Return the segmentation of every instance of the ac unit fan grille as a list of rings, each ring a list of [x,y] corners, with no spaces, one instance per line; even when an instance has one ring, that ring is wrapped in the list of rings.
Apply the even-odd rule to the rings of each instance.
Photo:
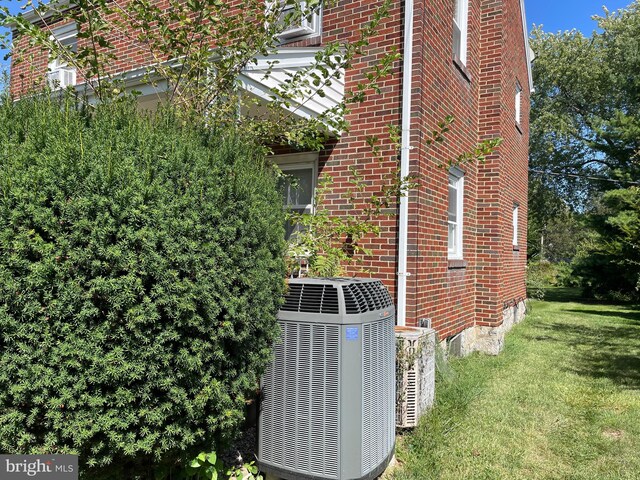
[[[284,304],[281,308],[282,311],[310,313],[339,314],[338,293],[337,288],[331,285],[313,284],[291,284],[285,298]]]
[[[381,282],[370,282],[356,283],[349,285],[342,286],[345,302],[346,314],[356,314],[388,308],[394,304],[387,290]]]
[[[395,439],[395,415],[394,392],[396,379],[395,374],[395,337],[394,330],[395,318],[390,317],[381,321],[363,325],[363,364],[362,368],[363,382],[362,402],[363,410],[362,453],[362,474],[366,475],[382,462],[393,446]]]
[[[261,432],[262,460],[281,466],[304,475],[334,479],[339,476],[339,403],[340,327],[335,325],[301,324],[281,322],[281,338],[274,348],[275,361],[265,373],[265,396],[262,406]]]

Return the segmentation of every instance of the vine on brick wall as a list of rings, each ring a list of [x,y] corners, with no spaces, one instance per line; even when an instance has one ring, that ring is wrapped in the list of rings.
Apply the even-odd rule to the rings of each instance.
[[[380,235],[379,219],[397,216],[397,207],[401,197],[408,195],[409,191],[420,186],[421,178],[414,174],[402,177],[398,160],[395,169],[384,177],[382,182],[372,189],[365,180],[364,174],[353,166],[349,166],[350,176],[347,181],[350,187],[341,197],[343,203],[341,215],[332,214],[327,198],[334,195],[333,177],[325,174],[320,179],[314,200],[315,210],[310,213],[289,212],[289,221],[299,227],[289,240],[287,256],[289,271],[292,276],[308,275],[315,276],[343,276],[350,266],[366,274],[362,266],[366,257],[372,255],[373,251],[363,245],[363,239]],[[437,164],[438,169],[474,163],[482,164],[502,143],[502,139],[488,139],[478,143],[472,151],[464,152],[449,160]],[[445,142],[454,120],[454,116],[447,116],[431,133],[424,145],[428,147]],[[366,139],[373,158],[381,165],[389,159],[382,154],[380,137],[371,136]],[[399,126],[389,124],[387,132],[397,159],[401,147]]]

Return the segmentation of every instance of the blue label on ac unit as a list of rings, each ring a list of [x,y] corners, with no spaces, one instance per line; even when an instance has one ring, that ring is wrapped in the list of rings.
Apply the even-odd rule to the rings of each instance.
[[[354,341],[358,340],[359,335],[359,331],[358,327],[347,327],[346,330],[346,340],[349,341]]]

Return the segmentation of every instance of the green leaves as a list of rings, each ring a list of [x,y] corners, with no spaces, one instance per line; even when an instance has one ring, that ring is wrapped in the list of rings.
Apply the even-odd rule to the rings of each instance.
[[[371,93],[380,94],[382,80],[390,75],[401,56],[395,49],[376,55],[375,61],[370,61],[363,78],[342,99],[315,118],[305,119],[295,115],[296,108],[313,97],[327,98],[329,87],[344,78],[346,70],[367,53],[370,42],[390,14],[392,0],[383,0],[371,8],[363,26],[352,39],[329,42],[317,51],[314,61],[289,76],[283,84],[271,87],[270,102],[265,102],[245,92],[239,83],[241,71],[266,57],[275,57],[282,47],[281,34],[321,7],[327,11],[338,3],[334,0],[286,1],[245,0],[239,10],[233,2],[217,0],[170,0],[166,9],[149,0],[137,0],[121,3],[115,2],[79,0],[73,8],[45,3],[35,8],[43,17],[53,10],[52,18],[77,25],[79,42],[75,53],[51,38],[49,30],[9,14],[6,21],[16,22],[17,37],[27,38],[27,42],[17,42],[12,51],[13,60],[33,63],[33,47],[39,47],[77,70],[78,78],[93,79],[87,85],[98,99],[104,101],[122,96],[125,89],[119,76],[123,70],[147,67],[147,73],[140,78],[152,86],[167,84],[166,100],[192,120],[198,119],[213,128],[236,129],[265,145],[288,144],[300,149],[320,150],[330,133],[348,132],[349,125],[346,119],[349,104],[361,102]],[[37,87],[42,85],[42,71],[32,75]],[[265,79],[271,75],[270,67],[265,73]],[[24,5],[30,2],[17,0]]]
[[[634,195],[624,182],[637,182],[640,178],[640,60],[640,1],[635,0],[624,9],[614,12],[606,11],[596,18],[600,30],[587,37],[575,30],[553,34],[536,29],[532,32],[531,45],[536,55],[533,70],[535,91],[532,95],[530,161],[533,171],[530,178],[529,215],[530,221],[529,237],[534,251],[553,237],[585,238],[577,252],[577,271],[584,276],[586,289],[592,294],[605,295],[608,290],[634,296],[638,278],[635,266],[637,251],[627,246],[634,233],[627,229],[634,208],[613,201],[620,196]],[[585,228],[580,225],[571,230],[585,230],[582,235],[566,230],[573,212],[579,212],[585,218],[594,215]],[[565,258],[573,256],[576,242],[568,242],[567,247],[559,248]],[[621,193],[604,193],[619,188]],[[599,181],[595,178],[621,181]],[[549,250],[552,259],[555,253]]]
[[[638,53],[640,33],[640,2],[635,0],[626,8],[597,18],[601,32],[595,31],[587,38],[577,31],[550,34],[538,29],[533,30],[531,41],[536,57],[533,67],[535,92],[532,96],[531,133],[531,165],[538,170],[565,171],[569,173],[590,173],[623,179],[629,176],[635,179],[640,177],[640,166],[637,155],[640,145],[640,60]],[[583,205],[585,196],[571,195],[572,191],[582,192],[602,189],[600,185],[577,180],[557,180],[548,183],[578,207]]]
[[[584,242],[575,261],[575,270],[582,278],[588,293],[603,298],[637,301],[640,295],[640,190],[637,186],[624,189],[613,190],[604,194],[599,211],[591,217],[591,226],[595,231],[590,242]]]
[[[47,97],[0,103],[0,369],[0,450],[7,452],[66,452],[79,454],[88,479],[123,478],[154,467],[174,466],[186,455],[195,455],[233,433],[244,412],[244,396],[255,387],[277,332],[275,316],[284,286],[283,214],[274,176],[264,161],[263,149],[229,132],[214,133],[187,123],[173,112],[159,112],[153,119],[138,116],[135,105],[125,102],[102,105],[92,112],[77,109],[69,97],[56,102]],[[203,456],[208,466],[219,464],[214,453]]]

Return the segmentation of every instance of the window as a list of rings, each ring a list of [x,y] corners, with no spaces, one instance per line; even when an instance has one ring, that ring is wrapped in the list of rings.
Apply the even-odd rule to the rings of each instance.
[[[519,204],[515,203],[514,202],[513,209],[512,221],[513,223],[513,234],[512,243],[514,247],[518,247],[518,230],[519,208]]]
[[[321,24],[322,8],[320,5],[313,8],[309,6],[307,1],[294,2],[285,0],[280,0],[280,5],[281,9],[280,16],[280,23],[287,26],[279,35],[280,40],[284,42],[294,41],[319,35],[321,32]],[[299,15],[302,14],[301,18],[294,21],[290,20],[292,15]]]
[[[515,106],[515,120],[518,125],[521,123],[521,110],[522,92],[522,88],[519,82],[516,82]]]
[[[452,167],[449,173],[448,196],[448,259],[462,259],[463,255],[462,241],[463,223],[463,207],[464,185],[464,172],[456,167]]]
[[[467,62],[467,47],[468,3],[469,0],[455,0],[453,26],[453,52],[454,58],[460,61],[465,66]]]
[[[282,171],[284,175],[280,184],[284,205],[292,211],[299,213],[312,213],[314,208],[314,199],[317,175],[317,153],[310,154],[300,154],[284,155],[276,157],[275,162]],[[291,224],[288,222],[286,226],[286,238],[289,238],[295,231],[299,230],[299,226]]]
[[[48,85],[52,88],[63,88],[70,85],[75,85],[76,81],[76,73],[75,68],[68,66],[64,58],[61,58],[57,55],[50,55],[48,66],[47,79]],[[50,39],[55,41],[63,48],[71,53],[77,53],[77,28],[75,23],[71,23],[52,30]]]

